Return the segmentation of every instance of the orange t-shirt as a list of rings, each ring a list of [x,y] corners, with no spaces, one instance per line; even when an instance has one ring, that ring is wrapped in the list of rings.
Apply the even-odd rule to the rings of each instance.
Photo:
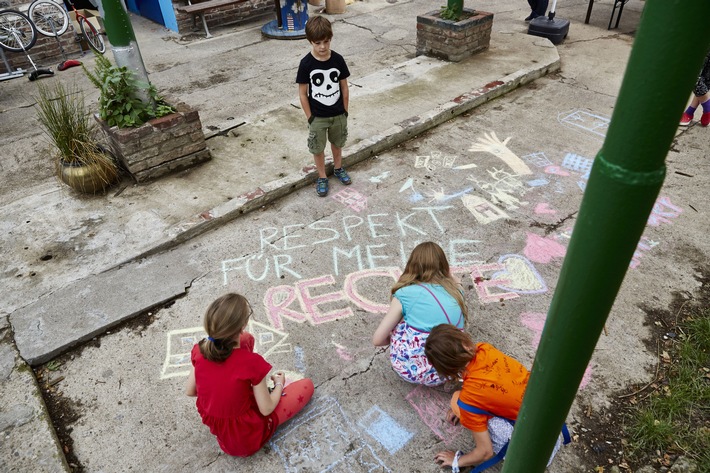
[[[513,420],[517,418],[529,377],[529,371],[518,361],[506,355],[488,343],[477,343],[474,359],[469,363],[464,374],[463,385],[459,400],[489,412],[495,415]],[[461,409],[461,424],[473,431],[480,432],[487,430],[487,422],[490,417],[480,414],[474,414]]]

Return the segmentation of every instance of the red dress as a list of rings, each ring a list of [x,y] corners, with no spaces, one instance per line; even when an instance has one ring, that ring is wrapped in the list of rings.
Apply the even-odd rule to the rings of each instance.
[[[260,383],[271,369],[271,365],[261,356],[251,350],[248,344],[242,343],[240,347],[235,349],[227,360],[218,363],[209,361],[202,356],[198,344],[194,346],[191,355],[191,360],[194,367],[197,393],[196,406],[203,422],[216,437],[222,450],[229,455],[245,457],[254,454],[271,438],[278,422],[275,412],[265,417],[259,411],[252,387]]]

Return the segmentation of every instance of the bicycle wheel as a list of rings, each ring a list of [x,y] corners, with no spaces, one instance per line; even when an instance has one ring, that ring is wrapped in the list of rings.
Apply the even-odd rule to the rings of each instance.
[[[22,52],[31,48],[35,43],[37,39],[37,31],[27,15],[14,10],[4,10],[0,12],[0,47],[8,51],[15,52]]]
[[[58,36],[62,34],[67,30],[69,23],[69,17],[64,7],[51,0],[35,0],[30,6],[28,10],[28,16],[34,24],[38,32],[46,36]]]
[[[81,31],[89,46],[97,52],[103,55],[106,49],[104,41],[101,35],[91,23],[81,16],[79,19],[79,24]]]

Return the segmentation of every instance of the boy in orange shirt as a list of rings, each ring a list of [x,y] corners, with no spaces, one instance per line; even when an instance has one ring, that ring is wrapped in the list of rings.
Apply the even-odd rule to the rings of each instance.
[[[443,324],[432,329],[426,343],[425,354],[441,378],[463,379],[462,389],[454,393],[451,400],[451,409],[447,420],[454,423],[460,422],[465,427],[472,431],[475,447],[470,453],[446,451],[438,452],[434,460],[442,466],[451,466],[454,473],[461,467],[486,463],[486,467],[496,463],[504,456],[520,409],[530,372],[519,362],[486,343],[474,343],[470,335],[451,325]],[[554,457],[560,445],[559,438],[550,460]]]

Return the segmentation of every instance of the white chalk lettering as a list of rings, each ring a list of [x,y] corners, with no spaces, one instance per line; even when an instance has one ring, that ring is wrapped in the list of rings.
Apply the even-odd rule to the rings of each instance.
[[[347,215],[342,218],[343,228],[346,235],[348,241],[352,241],[352,236],[349,230],[357,227],[361,225],[364,221],[362,217],[350,215]],[[354,220],[356,223],[352,225],[348,225],[346,222],[351,219]]]
[[[333,262],[334,272],[337,277],[340,273],[339,272],[339,261],[338,256],[341,255],[349,259],[356,257],[357,265],[359,271],[363,270],[362,258],[361,253],[361,249],[359,245],[353,247],[350,252],[346,252],[346,251],[336,247],[333,247]]]
[[[382,227],[386,225],[382,224],[373,222],[375,217],[387,217],[387,214],[371,214],[367,216],[370,232],[372,238],[385,237],[389,237],[389,234],[378,234],[376,228],[377,227]]]
[[[282,270],[293,276],[298,279],[302,278],[299,274],[285,266],[292,263],[292,257],[289,255],[274,255],[274,262],[275,270],[277,278],[282,278]],[[283,264],[278,260],[284,259]]]
[[[290,225],[283,226],[283,235],[284,233],[283,242],[283,250],[289,250],[306,247],[307,245],[300,244],[302,245],[289,246],[288,239],[294,239],[299,238],[302,236],[296,233],[289,235],[287,231],[291,228],[297,228],[301,229],[304,228],[304,224],[294,224]]]

